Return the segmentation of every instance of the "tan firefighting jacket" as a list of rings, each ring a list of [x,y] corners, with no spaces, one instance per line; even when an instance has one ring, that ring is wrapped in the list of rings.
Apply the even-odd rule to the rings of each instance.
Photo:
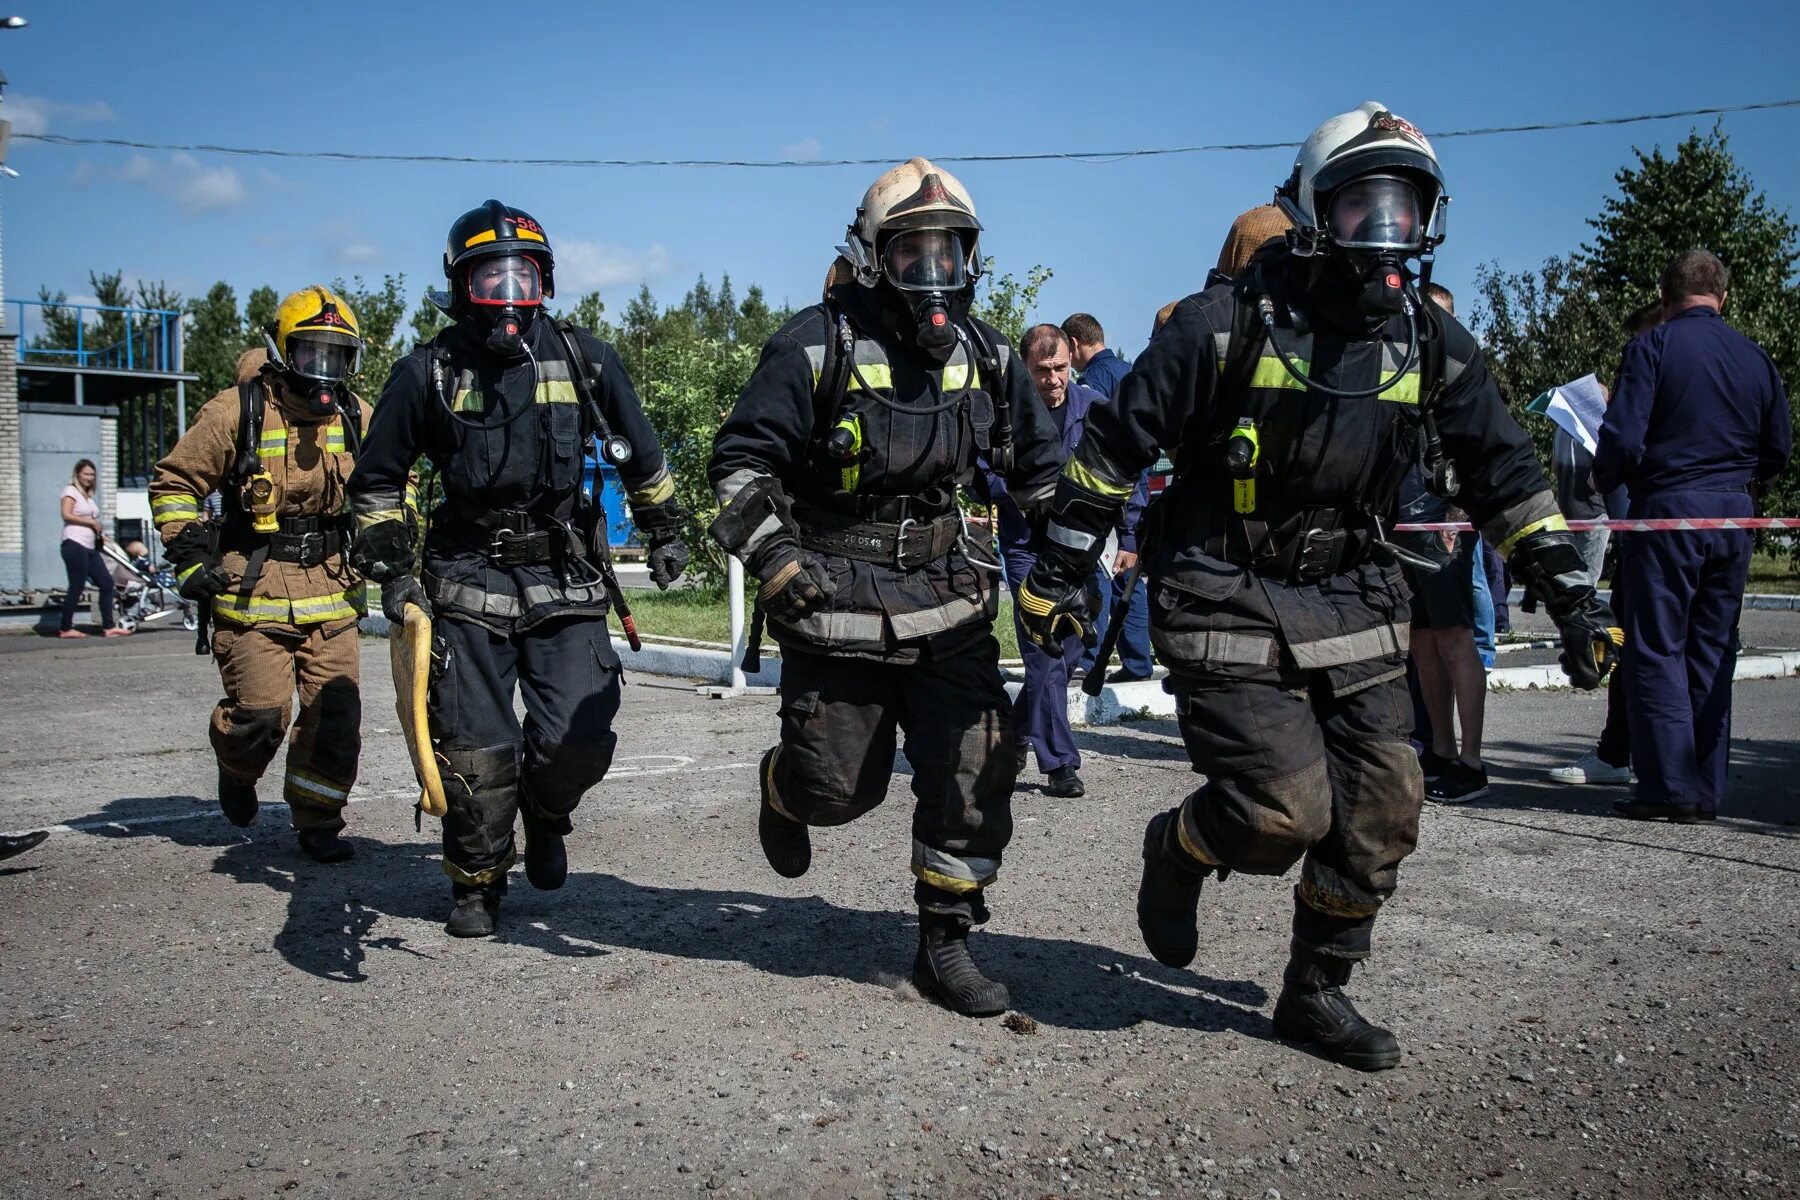
[[[363,582],[348,564],[348,521],[339,551],[314,567],[267,558],[247,596],[240,588],[249,556],[242,547],[257,540],[244,515],[221,518],[245,523],[225,536],[221,564],[232,580],[232,588],[214,599],[214,619],[236,625],[293,629],[354,621],[363,610]],[[334,517],[347,513],[345,485],[354,466],[341,415],[324,424],[307,421],[300,403],[287,396],[277,376],[264,374],[265,406],[258,455],[280,490],[279,517]],[[153,520],[165,543],[189,523],[203,519],[205,497],[223,487],[237,453],[241,403],[236,385],[208,400],[171,452],[157,464],[149,490]],[[237,381],[255,379],[267,361],[266,351],[256,348],[239,357]],[[373,410],[356,397],[365,430]]]

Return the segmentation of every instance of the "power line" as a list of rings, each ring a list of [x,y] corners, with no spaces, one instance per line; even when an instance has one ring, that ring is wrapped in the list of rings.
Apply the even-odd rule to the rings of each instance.
[[[371,153],[152,142],[127,139],[78,137],[66,135],[14,133],[13,139],[70,147],[109,147],[156,151],[347,162],[507,166],[610,168],[674,167],[681,168],[807,168],[892,165],[892,158],[778,159],[630,159],[490,157],[464,155]],[[1300,141],[1227,143],[1123,150],[942,155],[933,160],[942,163],[979,163],[1065,161],[1107,163],[1139,158],[1193,154],[1296,149]],[[1433,140],[1616,126],[1735,113],[1800,107],[1800,98],[1775,101],[1622,116],[1444,131],[1427,134]]]

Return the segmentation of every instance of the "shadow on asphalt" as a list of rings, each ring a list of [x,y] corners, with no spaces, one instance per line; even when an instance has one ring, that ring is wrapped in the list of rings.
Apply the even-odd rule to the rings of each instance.
[[[495,939],[566,957],[598,957],[620,948],[694,959],[742,962],[758,971],[799,979],[827,976],[888,988],[909,977],[918,926],[912,913],[848,908],[818,897],[781,897],[743,890],[652,887],[598,872],[572,871],[563,890],[537,894],[516,871]],[[438,924],[449,914],[449,889],[431,843],[386,844],[354,837],[356,860],[326,867],[300,858],[280,805],[266,805],[258,824],[240,831],[213,813],[154,825],[127,822],[209,804],[197,796],[121,797],[90,818],[121,823],[88,829],[96,837],[162,838],[193,849],[216,851],[211,870],[246,885],[266,887],[287,897],[287,917],[272,946],[292,966],[324,980],[362,983],[371,948],[435,958],[398,937],[372,937],[373,925],[383,916]],[[1204,1031],[1234,1031],[1265,1040],[1273,1036],[1262,985],[1166,968],[1151,959],[1084,942],[992,932],[987,927],[970,939],[976,955],[1013,991],[1014,1008],[1044,1024],[1072,1029],[1115,1030],[1146,1022]]]

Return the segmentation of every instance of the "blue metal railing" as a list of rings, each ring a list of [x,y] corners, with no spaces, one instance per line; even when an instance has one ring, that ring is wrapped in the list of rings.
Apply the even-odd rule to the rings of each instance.
[[[39,300],[5,300],[11,311],[13,330],[20,334],[17,353],[20,363],[40,362],[97,369],[117,369],[154,372],[178,372],[181,368],[180,311],[50,302]],[[50,313],[74,322],[73,346],[31,344],[44,341]],[[28,330],[28,309],[35,317],[36,335]],[[109,320],[106,314],[119,314]]]

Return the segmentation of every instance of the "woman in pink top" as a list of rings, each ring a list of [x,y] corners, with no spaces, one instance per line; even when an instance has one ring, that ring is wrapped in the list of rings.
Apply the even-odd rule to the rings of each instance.
[[[105,535],[96,498],[97,468],[91,460],[82,459],[77,462],[71,482],[61,493],[61,513],[64,524],[61,552],[68,575],[68,584],[64,599],[59,637],[80,638],[87,635],[73,628],[74,615],[81,602],[86,583],[92,581],[100,592],[104,637],[125,636],[131,631],[116,627],[114,613],[114,584],[98,547]]]

